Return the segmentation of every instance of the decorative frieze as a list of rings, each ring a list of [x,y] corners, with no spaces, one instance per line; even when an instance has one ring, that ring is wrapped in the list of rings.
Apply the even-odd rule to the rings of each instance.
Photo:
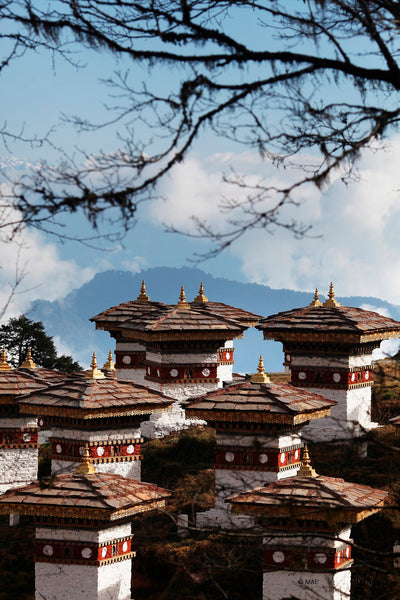
[[[112,441],[86,441],[52,437],[51,439],[52,449],[52,460],[81,462],[85,452],[85,445],[88,445],[90,459],[92,463],[103,463],[132,461],[141,459],[141,445],[143,442],[143,438],[127,439],[123,439]]]
[[[336,389],[351,389],[373,385],[372,372],[372,366],[370,365],[360,367],[346,368],[311,366],[304,367],[291,365],[291,384],[297,387],[331,388]]]
[[[218,349],[218,354],[217,352],[218,360],[218,364],[221,365],[233,365],[234,363],[233,355],[234,351],[234,347],[223,347]]]
[[[134,558],[135,554],[132,550],[132,535],[100,543],[92,542],[80,541],[45,539],[37,539],[35,546],[35,562],[49,562],[63,564],[75,564],[101,566]]]
[[[118,351],[118,349],[115,353],[116,358],[115,365],[116,369],[127,369],[144,368],[144,364],[146,356],[146,351],[132,351],[124,350]]]
[[[144,379],[161,383],[187,383],[200,383],[207,382],[218,383],[217,370],[217,363],[190,363],[182,364],[164,365],[157,363],[147,363],[146,368],[146,375]]]
[[[284,569],[306,571],[323,571],[341,569],[349,566],[353,562],[351,556],[351,544],[344,543],[337,547],[318,547],[286,545],[264,545],[263,550],[263,571],[271,571]]]
[[[38,448],[38,429],[34,427],[25,427],[20,429],[12,428],[0,428],[0,448],[16,449],[21,448]]]
[[[300,466],[301,462],[301,444],[285,448],[280,449],[270,448],[254,448],[235,446],[217,446],[215,466],[218,469],[244,470],[257,471],[270,471],[277,472],[295,468]]]

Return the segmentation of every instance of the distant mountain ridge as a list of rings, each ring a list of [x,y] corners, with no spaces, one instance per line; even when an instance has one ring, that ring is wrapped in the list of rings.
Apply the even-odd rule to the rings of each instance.
[[[95,350],[100,366],[105,362],[108,351],[115,348],[115,342],[107,332],[97,331],[89,319],[105,309],[136,298],[140,291],[141,281],[145,279],[147,292],[151,299],[173,305],[178,302],[181,285],[184,285],[187,300],[191,301],[198,293],[200,282],[203,281],[206,296],[213,301],[218,301],[245,309],[264,316],[309,304],[313,296],[308,292],[302,292],[286,289],[274,289],[263,285],[239,282],[225,278],[215,277],[197,268],[183,267],[179,268],[165,267],[154,267],[138,273],[112,270],[96,274],[93,279],[63,298],[53,301],[39,300],[33,303],[28,315],[32,319],[42,321],[48,334],[54,337],[57,343],[83,365],[89,366],[91,355]],[[263,341],[261,332],[251,329],[244,333],[244,340],[235,340],[235,370],[242,372],[256,372],[259,354],[263,354],[266,371],[281,371],[283,358],[281,343]],[[382,310],[392,318],[400,321],[400,307],[373,297],[342,297],[338,294],[338,300],[344,304],[358,307],[362,306],[372,310]]]

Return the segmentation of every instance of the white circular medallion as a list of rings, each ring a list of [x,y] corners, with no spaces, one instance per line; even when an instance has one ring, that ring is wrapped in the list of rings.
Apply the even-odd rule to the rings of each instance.
[[[351,376],[351,381],[354,382],[356,378],[356,376],[354,372],[353,372]]]
[[[150,375],[150,367],[148,367],[147,370],[147,374]]]
[[[287,362],[290,362],[291,360],[291,355],[289,354],[287,354],[286,357]]]
[[[26,443],[31,441],[31,434],[28,433],[24,433],[22,436],[22,441]]]
[[[231,356],[229,352],[227,352],[225,356],[226,358],[226,360],[230,360]]]
[[[88,547],[86,547],[82,549],[81,554],[83,558],[88,559],[92,556],[92,549]]]
[[[41,428],[44,424],[44,422],[43,418],[39,417],[38,422],[38,424]]]
[[[272,556],[274,562],[276,563],[280,563],[284,562],[285,558],[285,554],[281,551],[275,551]]]
[[[345,554],[347,559],[348,557],[349,559],[350,553],[350,549],[349,545],[346,549]]]
[[[170,374],[173,377],[177,377],[178,375],[178,370],[176,369],[171,369]]]
[[[127,454],[133,454],[134,450],[134,445],[131,444],[127,446]]]
[[[203,376],[208,377],[210,374],[210,370],[208,368],[204,368],[202,371]]]
[[[52,556],[54,551],[52,546],[50,545],[45,545],[43,548],[43,554],[46,556]]]
[[[336,383],[340,382],[341,378],[341,377],[340,373],[334,373],[333,375],[333,379]]]
[[[225,460],[228,462],[233,462],[235,457],[234,453],[232,452],[226,452],[225,455]]]
[[[259,462],[262,464],[264,464],[268,462],[268,455],[264,453],[259,456]]]
[[[85,453],[85,448],[84,446],[80,446],[79,448],[79,452],[80,456],[83,456]]]
[[[59,455],[62,451],[62,446],[59,444],[57,444],[56,447],[56,451]]]
[[[370,375],[369,371],[365,371],[365,379],[368,380]]]
[[[295,460],[298,460],[300,456],[300,452],[299,449],[296,449],[294,455]]]
[[[161,370],[157,369],[157,376],[160,377],[160,371]]]
[[[97,455],[100,456],[100,457],[104,455],[104,448],[102,446],[98,446],[100,447],[97,447]]]
[[[283,452],[280,456],[280,462],[283,463],[285,462],[286,454],[284,453]]]
[[[327,556],[325,553],[321,552],[315,554],[314,559],[317,564],[325,564],[327,560]]]
[[[105,558],[107,554],[107,547],[103,547],[102,550],[101,554],[102,558]]]
[[[130,363],[131,365],[131,356],[127,355],[124,355],[122,359],[123,364],[129,365]]]
[[[298,378],[301,380],[305,380],[307,376],[305,372],[303,371],[302,371],[298,373]]]
[[[123,544],[122,549],[123,552],[126,552],[128,549],[128,544],[126,540]]]

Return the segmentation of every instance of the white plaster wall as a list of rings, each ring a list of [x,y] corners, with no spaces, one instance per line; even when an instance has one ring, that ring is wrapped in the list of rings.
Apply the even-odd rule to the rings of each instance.
[[[224,433],[217,431],[216,436],[216,441],[217,445],[226,446],[235,446],[253,448],[256,444],[262,448],[268,448],[279,449],[295,445],[301,444],[301,437],[299,433],[290,434],[278,436],[255,435],[233,434]]]
[[[100,567],[84,565],[77,565],[50,563],[35,563],[35,583],[36,587],[35,600],[131,600],[131,559],[122,561]]]
[[[151,385],[148,384],[152,382],[145,381],[145,376],[146,372],[144,368],[130,369],[120,369],[116,368],[116,379],[120,381],[128,381],[136,383],[140,385],[145,385],[150,388],[153,389]]]
[[[134,342],[122,342],[118,341],[120,342],[116,342],[116,351],[124,352],[125,351],[145,351],[146,349],[144,345]]]
[[[110,473],[124,476],[129,479],[141,480],[141,460],[132,461],[108,463],[95,463],[96,472],[101,473]],[[58,474],[74,472],[81,463],[70,461],[52,460],[51,465],[51,470],[52,474]]]
[[[324,367],[351,368],[367,366],[371,365],[372,357],[372,353],[367,354],[351,356],[331,356],[329,357],[317,355],[291,355],[290,365],[298,367],[300,366],[307,367]]]
[[[303,428],[302,436],[304,440],[310,439],[314,441],[323,441],[345,439],[349,439],[362,436],[363,434],[376,426],[371,420],[371,386],[347,390],[320,388],[307,388],[309,392],[322,394],[327,398],[337,401],[338,405],[331,407],[331,416],[315,420]]]
[[[263,542],[264,544],[275,545],[289,545],[306,547],[319,546],[330,548],[336,548],[340,546],[344,543],[348,543],[351,539],[351,528],[345,528],[338,534],[332,534],[332,537],[326,536],[311,535],[307,534],[290,535],[286,533],[278,534],[274,532],[270,535],[264,535]]]
[[[0,449],[0,493],[3,493],[7,490],[23,486],[37,479],[38,461],[38,448],[26,448],[20,449]]]
[[[37,427],[37,417],[20,417],[16,418],[0,418],[0,425],[1,429],[6,428],[17,428],[19,429],[25,427]]]
[[[308,572],[282,570],[280,571],[264,572],[263,577],[263,600],[280,600],[294,597],[293,598],[297,600],[350,600],[351,576],[350,570],[343,570],[332,573]]]
[[[196,514],[196,527],[200,529],[208,528],[213,529],[223,529],[227,530],[238,529],[249,529],[254,528],[254,520],[252,517],[244,515],[232,515],[230,511],[230,505],[227,504],[223,507],[217,508],[213,508],[207,511]]]
[[[206,422],[198,419],[187,419],[184,411],[177,401],[173,405],[171,410],[159,413],[155,413],[151,415],[149,420],[141,423],[141,428],[142,436],[149,439],[161,438],[171,433],[175,432],[194,426],[206,426]]]
[[[225,365],[219,365],[217,368],[217,376],[219,380],[218,385],[219,388],[222,388],[224,382],[228,382],[232,381],[233,365],[229,364]]]
[[[217,352],[207,353],[199,353],[195,352],[187,354],[181,353],[158,353],[147,351],[146,356],[146,361],[164,364],[177,364],[202,363],[216,363],[218,359]]]
[[[148,386],[161,392],[170,397],[180,401],[193,397],[201,396],[211,391],[218,389],[218,384],[213,382],[204,382],[202,383],[176,383],[156,384],[158,387],[152,386]],[[148,384],[155,384],[154,382],[148,382]]]
[[[89,431],[58,428],[53,428],[51,432],[51,437],[60,438],[64,438],[72,440],[78,440],[94,442],[103,441],[110,441],[110,442],[124,439],[141,438],[141,431],[140,426],[132,426],[132,427],[113,430]]]
[[[268,471],[255,471],[218,469],[215,469],[215,507],[219,508],[225,505],[225,499],[237,493],[239,493],[279,480],[295,476],[297,473],[298,468],[294,468],[287,470],[278,472]]]
[[[99,543],[107,542],[119,538],[125,537],[131,535],[131,530],[132,528],[130,523],[124,524],[97,531],[89,530],[66,529],[45,527],[37,527],[35,533],[36,539],[49,540],[57,540],[80,541]]]

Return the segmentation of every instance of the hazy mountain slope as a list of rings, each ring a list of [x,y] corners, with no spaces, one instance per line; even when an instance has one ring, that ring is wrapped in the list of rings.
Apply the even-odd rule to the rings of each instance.
[[[206,295],[210,300],[219,301],[246,309],[265,316],[293,308],[307,305],[312,299],[312,294],[283,289],[275,290],[263,285],[240,283],[230,279],[216,278],[198,269],[184,267],[180,268],[158,267],[135,274],[125,271],[108,271],[98,274],[90,281],[80,288],[73,291],[64,298],[51,302],[43,300],[35,302],[29,314],[30,318],[43,321],[47,332],[54,337],[61,350],[66,351],[83,364],[89,365],[91,353],[96,350],[99,362],[103,363],[110,348],[114,349],[115,343],[106,332],[96,331],[89,318],[107,308],[136,298],[140,290],[141,280],[145,278],[147,291],[151,299],[172,304],[178,302],[181,284],[185,286],[187,300],[191,301],[198,293],[200,282],[203,281]],[[255,372],[260,352],[264,355],[264,360],[267,370],[281,370],[283,358],[281,344],[263,341],[261,332],[250,330],[245,335],[243,340],[235,340],[236,356],[236,370],[243,372]],[[365,297],[342,298],[338,297],[344,304],[383,310],[392,317],[400,320],[400,308],[375,298]]]

